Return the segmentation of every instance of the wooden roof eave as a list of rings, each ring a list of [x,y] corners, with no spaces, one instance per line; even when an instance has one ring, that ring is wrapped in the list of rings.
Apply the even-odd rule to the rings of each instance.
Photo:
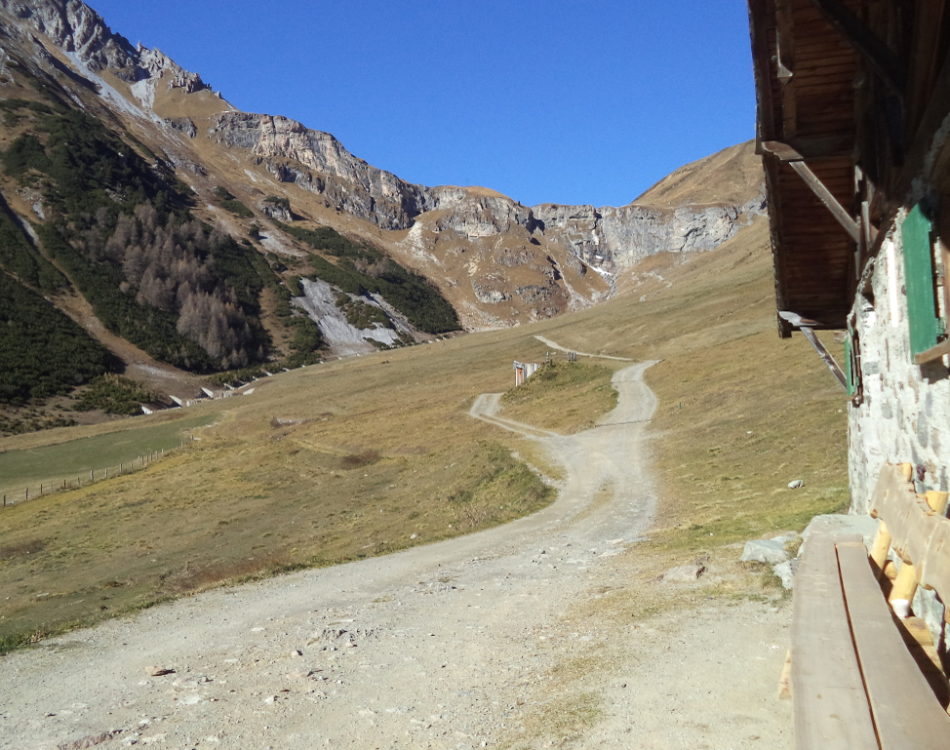
[[[853,146],[853,111],[845,96],[837,113],[815,98],[827,87],[830,96],[841,87],[849,88],[854,69],[852,53],[843,55],[836,48],[837,61],[830,70],[823,51],[819,66],[811,64],[809,56],[802,57],[799,40],[795,41],[790,23],[782,38],[790,44],[785,56],[790,69],[784,71],[778,59],[779,10],[775,0],[749,0],[750,33],[756,89],[756,150],[762,157],[766,176],[777,309],[784,310],[791,306],[811,307],[811,317],[822,321],[818,327],[832,329],[844,328],[847,312],[848,273],[838,273],[824,291],[819,291],[808,268],[817,251],[829,262],[842,269],[853,253],[847,233],[854,237],[855,225],[846,207],[848,192],[840,187],[835,197],[804,162],[849,164]],[[825,250],[808,240],[801,248],[803,230],[807,234],[815,213],[801,214],[802,201],[810,194],[825,205],[841,226],[829,229]],[[793,328],[778,316],[779,336],[790,337]],[[782,171],[794,168],[799,177],[790,181]],[[830,27],[826,27],[829,39],[835,36]],[[816,39],[819,49],[826,44]],[[794,162],[792,167],[784,166],[784,162]],[[802,103],[807,109],[798,112]]]

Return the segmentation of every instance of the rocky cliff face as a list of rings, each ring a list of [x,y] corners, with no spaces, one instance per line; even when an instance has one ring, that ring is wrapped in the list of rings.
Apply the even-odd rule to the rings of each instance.
[[[641,259],[659,252],[688,253],[711,250],[732,237],[755,216],[764,212],[764,197],[758,196],[742,205],[688,205],[667,209],[631,204],[623,207],[563,206],[549,204],[533,207],[534,216],[544,227],[544,231],[569,248],[578,257],[592,266],[616,273],[628,268]]]
[[[208,132],[209,137],[219,144],[248,151],[280,182],[289,182],[322,196],[328,206],[370,221],[385,229],[401,229],[410,225],[412,218],[424,210],[423,189],[406,182],[391,173],[372,166],[352,154],[331,134],[306,128],[300,123],[285,117],[237,112],[224,112],[215,117]]]
[[[288,118],[228,111],[216,117],[208,135],[220,144],[249,151],[281,182],[292,182],[323,197],[327,205],[391,230],[408,229],[420,215],[432,211],[440,212],[434,226],[439,231],[451,230],[464,237],[475,238],[506,234],[517,228],[530,234],[539,233],[573,253],[585,263],[613,272],[627,268],[638,260],[658,252],[688,253],[710,250],[730,238],[755,215],[765,212],[762,192],[741,204],[684,205],[666,209],[632,203],[622,207],[568,206],[549,204],[527,207],[501,194],[483,194],[452,186],[427,187],[409,183],[352,155],[330,134],[313,130]]]

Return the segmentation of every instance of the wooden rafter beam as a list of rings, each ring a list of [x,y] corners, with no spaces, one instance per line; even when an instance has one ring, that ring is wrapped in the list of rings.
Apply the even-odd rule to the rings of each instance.
[[[779,311],[779,317],[790,325],[799,329],[816,351],[829,370],[843,388],[847,391],[847,380],[843,371],[834,358],[814,333],[813,326],[818,325],[817,321],[808,320],[791,311]]]
[[[837,221],[848,233],[854,242],[860,242],[860,228],[857,222],[807,165],[804,161],[789,161],[788,163],[832,214]]]
[[[831,24],[840,32],[845,39],[869,64],[892,91],[901,96],[905,94],[906,74],[903,67],[887,45],[871,32],[851,10],[840,0],[811,0]]]
[[[780,161],[787,163],[801,178],[856,243],[860,241],[861,233],[859,224],[813,171],[807,165],[801,153],[787,143],[776,141],[762,141],[760,147],[763,152],[771,154]]]

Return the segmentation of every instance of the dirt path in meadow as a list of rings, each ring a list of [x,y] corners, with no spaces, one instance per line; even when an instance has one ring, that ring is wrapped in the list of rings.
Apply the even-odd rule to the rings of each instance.
[[[615,374],[619,405],[592,430],[566,437],[515,423],[498,414],[498,398],[488,394],[475,401],[471,415],[539,441],[564,471],[558,501],[539,513],[495,529],[382,557],[202,594],[59,638],[0,660],[0,749],[153,746],[165,748],[541,748],[781,748],[790,746],[788,706],[773,697],[784,652],[786,610],[750,602],[728,606],[697,594],[695,608],[640,620],[595,609],[600,597],[637,576],[636,540],[648,529],[656,500],[649,470],[646,428],[656,400],[641,378],[647,364],[635,364]]]

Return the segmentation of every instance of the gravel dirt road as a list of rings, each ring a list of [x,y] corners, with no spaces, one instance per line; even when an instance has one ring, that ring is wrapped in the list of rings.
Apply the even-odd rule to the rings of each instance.
[[[495,529],[382,557],[201,594],[58,638],[0,660],[0,749],[154,746],[162,748],[645,748],[781,748],[790,746],[789,706],[775,699],[775,687],[785,651],[787,606],[748,601],[731,605],[697,593],[694,604],[659,617],[635,619],[597,614],[598,599],[636,575],[636,541],[648,530],[656,500],[649,472],[646,427],[656,401],[641,377],[648,364],[639,363],[617,372],[618,406],[593,429],[566,437],[508,421],[497,414],[498,396],[484,395],[473,404],[472,415],[539,441],[564,471],[558,501],[539,513]]]

